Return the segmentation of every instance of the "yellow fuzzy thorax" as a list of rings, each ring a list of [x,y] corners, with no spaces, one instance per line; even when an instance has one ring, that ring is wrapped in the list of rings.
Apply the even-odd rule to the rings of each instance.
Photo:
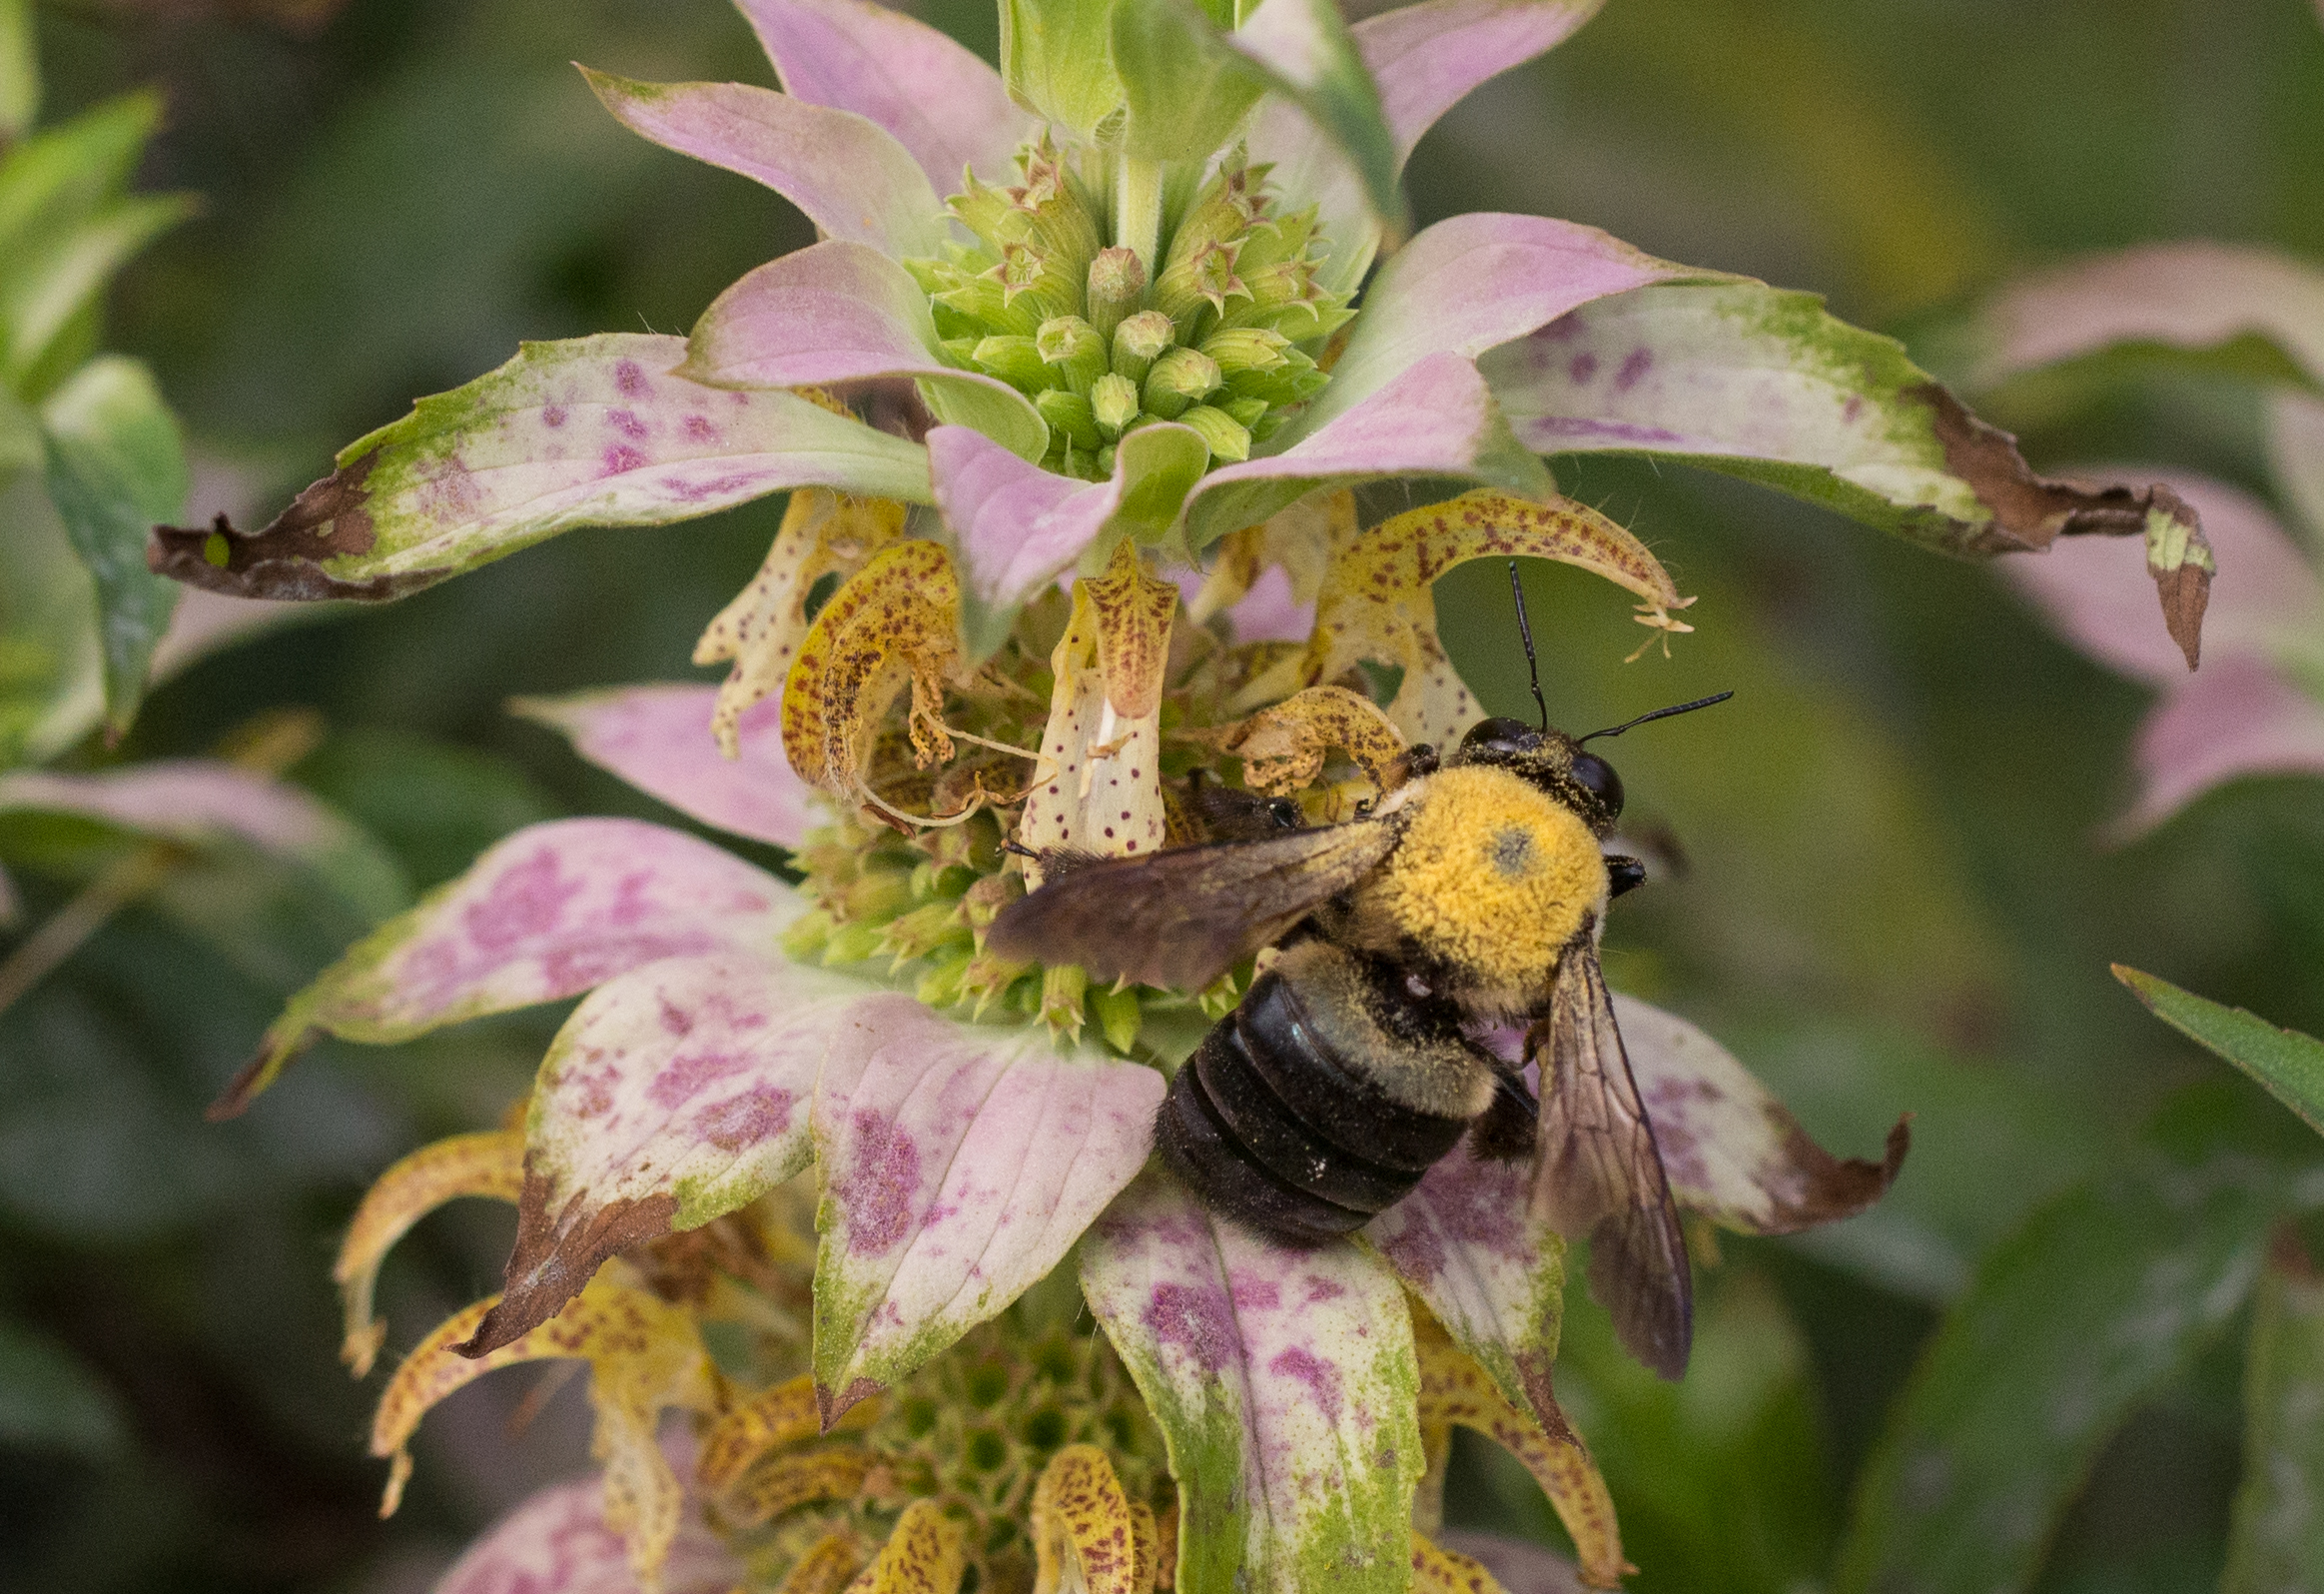
[[[1385,915],[1425,952],[1460,970],[1468,983],[1516,1008],[1546,991],[1560,952],[1608,897],[1609,878],[1597,840],[1580,816],[1504,769],[1464,766],[1432,775],[1395,851],[1370,885],[1368,906]]]

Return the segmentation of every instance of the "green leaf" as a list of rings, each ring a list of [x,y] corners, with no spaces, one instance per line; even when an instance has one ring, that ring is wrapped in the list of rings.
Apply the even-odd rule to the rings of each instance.
[[[1000,12],[1002,69],[1011,97],[1033,112],[1070,128],[1085,141],[1092,139],[1101,123],[1123,103],[1123,85],[1113,66],[1111,48],[1114,0],[1003,0]]]
[[[1124,136],[1126,152],[1136,159],[1200,161],[1224,145],[1269,85],[1269,77],[1246,56],[1232,48],[1212,18],[1189,0],[1154,0],[1117,9],[1113,21],[1113,55],[1128,113]]]
[[[2242,1481],[2234,1503],[2226,1568],[2220,1582],[2221,1594],[2289,1594],[2311,1587],[2319,1568],[2324,1568],[2324,1424],[2316,1420],[2324,1390],[2324,1283],[2296,1241],[2282,1245],[2260,1281],[2245,1367],[2245,1430]]]
[[[0,0],[0,140],[14,140],[28,134],[37,119],[41,92],[31,0]]]
[[[179,427],[147,367],[124,356],[106,356],[85,367],[41,407],[47,438],[47,477],[50,496],[96,586],[108,722],[115,732],[127,730],[144,693],[150,662],[178,601],[178,586],[146,569],[145,546],[150,527],[178,515],[191,484]]]
[[[121,96],[13,147],[0,162],[0,254],[17,261],[26,258],[16,252],[87,220],[102,204],[125,189],[163,115],[163,101],[150,89]]]
[[[21,470],[12,481],[0,482],[0,767],[49,758],[82,738],[102,714],[102,678],[92,582],[38,476]]]
[[[2250,1013],[2211,1002],[2150,975],[2119,965],[2112,965],[2112,974],[2164,1023],[2238,1067],[2319,1133],[2324,1133],[2324,1043],[2301,1033],[2277,1028]]]
[[[158,236],[193,215],[199,206],[189,195],[131,197],[108,206],[86,222],[37,248],[28,263],[12,270],[0,289],[0,375],[13,385],[38,368],[51,347],[93,303],[123,266]]]
[[[98,1460],[122,1449],[128,1435],[116,1398],[85,1363],[64,1346],[20,1326],[0,1320],[0,1446],[63,1451]]]
[[[1985,1257],[1967,1292],[1944,1318],[1867,1464],[1834,1585],[1842,1594],[2005,1594],[2031,1585],[2053,1527],[2106,1441],[2136,1406],[2170,1383],[2240,1308],[2258,1272],[2280,1194],[2277,1182],[2230,1142],[2207,1156],[2170,1158],[2149,1150],[2135,1169],[2077,1188],[2046,1206]]]

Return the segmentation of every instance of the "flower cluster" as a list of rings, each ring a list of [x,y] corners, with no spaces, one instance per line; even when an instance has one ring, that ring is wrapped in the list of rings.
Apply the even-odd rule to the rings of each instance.
[[[1449,1427],[1485,1430],[1538,1476],[1598,1586],[1626,1569],[1607,1489],[1553,1391],[1567,1238],[1530,1199],[1531,1171],[1458,1148],[1354,1237],[1297,1250],[1220,1215],[1150,1157],[1165,1083],[1254,977],[1249,959],[1206,991],[1091,982],[1080,968],[1000,959],[984,933],[1056,849],[1127,857],[1221,837],[1269,803],[1314,826],[1352,818],[1479,717],[1439,638],[1431,582],[1466,559],[1553,558],[1615,582],[1665,640],[1691,601],[1629,531],[1557,493],[1540,454],[1604,449],[1713,465],[1955,553],[2040,549],[2067,531],[2137,534],[2189,645],[2209,555],[2174,495],[2046,481],[1887,340],[1845,326],[1810,297],[1652,259],[1587,227],[1523,216],[1459,216],[1402,239],[1396,172],[1422,132],[1474,84],[1559,42],[1589,6],[1430,0],[1347,27],[1326,0],[1272,0],[1245,17],[1150,0],[1010,0],[1000,74],[912,19],[854,0],[745,0],[787,89],[590,81],[630,127],[783,191],[826,235],[729,288],[686,339],[611,335],[543,346],[355,444],[270,527],[157,531],[155,566],[221,590],[391,598],[580,523],[662,524],[786,489],[791,500],[761,570],[704,632],[695,661],[732,666],[720,686],[669,683],[525,705],[593,759],[710,826],[791,849],[797,887],[692,834],[586,818],[521,830],[296,997],[220,1110],[237,1111],[317,1035],[387,1044],[482,1015],[576,996],[515,1132],[444,1151],[433,1175],[389,1172],[343,1259],[358,1366],[376,1350],[366,1280],[408,1215],[453,1193],[514,1198],[519,1224],[503,1291],[438,1327],[390,1380],[374,1448],[394,1457],[431,1401],[488,1366],[553,1354],[591,1362],[609,1523],[648,1576],[694,1522],[718,1528],[767,1587],[963,1588],[1072,1586],[1205,1590],[1488,1586],[1428,1540]],[[1612,1001],[1676,1203],[1737,1230],[1780,1233],[1863,1209],[1895,1177],[1904,1134],[1878,1163],[1835,1160],[1713,1039],[1624,996]],[[1054,1292],[1087,1304],[1105,1340],[1066,1354],[1031,1308]],[[1377,481],[1452,483],[1458,493],[1381,515],[1358,490]],[[692,1492],[656,1439],[673,1407],[701,1433]],[[709,1356],[738,1323],[772,1347],[747,1363]],[[774,1208],[812,1175],[815,1237]]]

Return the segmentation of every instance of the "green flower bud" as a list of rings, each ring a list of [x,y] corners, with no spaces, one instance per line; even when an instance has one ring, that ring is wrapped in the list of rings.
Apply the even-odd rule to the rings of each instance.
[[[923,1005],[939,1009],[951,1006],[962,999],[964,987],[964,979],[975,956],[972,951],[963,950],[939,959],[918,981],[914,995]]]
[[[1062,434],[1083,449],[1094,452],[1103,441],[1089,398],[1055,388],[1040,393],[1035,399],[1036,406],[1054,434]]]
[[[1139,310],[1147,284],[1147,272],[1133,250],[1116,247],[1099,252],[1092,261],[1088,275],[1086,299],[1087,319],[1100,335],[1110,339],[1122,320]]]
[[[1213,460],[1238,462],[1247,458],[1251,439],[1248,429],[1222,409],[1206,404],[1198,404],[1186,409],[1174,418],[1196,431],[1208,446]]]
[[[1254,226],[1243,238],[1237,265],[1247,279],[1252,272],[1263,270],[1280,263],[1300,260],[1314,235],[1317,211],[1313,205],[1291,216],[1269,219]]]
[[[1245,374],[1261,374],[1281,371],[1288,365],[1289,341],[1273,331],[1261,328],[1237,328],[1216,332],[1200,344],[1200,351],[1216,364],[1223,378],[1229,380]]]
[[[1231,156],[1218,173],[1188,207],[1174,234],[1165,258],[1165,266],[1187,262],[1209,246],[1237,240],[1265,215],[1266,203],[1261,186],[1270,166],[1250,167]]]
[[[1170,318],[1182,341],[1190,341],[1206,311],[1223,312],[1229,300],[1248,299],[1249,292],[1234,270],[1238,244],[1210,243],[1187,259],[1174,261],[1158,276],[1153,297],[1155,308]]]
[[[1126,378],[1110,372],[1094,383],[1089,397],[1098,429],[1109,440],[1118,437],[1122,430],[1141,412],[1141,399],[1138,386]]]
[[[1245,397],[1221,399],[1216,406],[1225,412],[1228,416],[1247,429],[1253,426],[1268,412],[1270,405],[1264,398]]]
[[[1030,395],[1038,393],[1050,386],[1052,375],[1040,352],[1037,339],[1023,336],[997,336],[983,339],[976,346],[972,358],[977,367]]]
[[[1174,341],[1174,329],[1168,317],[1153,310],[1126,318],[1114,333],[1112,366],[1115,373],[1134,383],[1142,382],[1157,359],[1171,348]]]
[[[1244,369],[1227,377],[1226,386],[1234,396],[1258,398],[1272,404],[1289,404],[1305,401],[1326,387],[1328,379],[1305,354],[1294,348],[1285,347],[1281,364],[1269,370]]]
[[[1079,267],[1070,275],[1061,269],[1041,250],[1028,244],[1010,244],[1002,247],[1000,263],[987,274],[1001,283],[1006,303],[1012,306],[1024,305],[1036,318],[1036,325],[1052,317],[1072,314],[1079,301],[1082,283]]]
[[[1088,1007],[1100,1026],[1108,1044],[1121,1054],[1128,1055],[1135,1045],[1141,1028],[1142,1012],[1139,996],[1135,990],[1116,990],[1111,987],[1089,991],[1087,999]]]
[[[937,293],[934,301],[973,325],[997,333],[1030,337],[1037,331],[1042,318],[1030,300],[1012,304],[1006,290],[995,274],[988,273],[974,277],[954,288]]]
[[[1094,382],[1108,371],[1111,359],[1108,344],[1089,323],[1077,316],[1059,316],[1044,322],[1036,338],[1041,358],[1063,376],[1066,385],[1076,394],[1086,396]]]
[[[1221,383],[1217,365],[1198,351],[1180,348],[1170,350],[1155,362],[1142,388],[1143,406],[1165,419],[1176,418],[1189,405],[1215,392]]]
[[[1110,479],[1113,475],[1118,455],[1118,445],[1110,443],[1101,448],[1096,455],[1096,479],[1103,480]]]

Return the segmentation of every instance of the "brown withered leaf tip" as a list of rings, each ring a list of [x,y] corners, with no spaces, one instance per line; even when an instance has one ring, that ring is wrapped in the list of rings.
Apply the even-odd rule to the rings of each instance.
[[[1994,512],[1993,521],[1958,540],[1957,551],[1972,555],[2045,550],[2060,535],[2144,535],[2150,513],[2160,511],[2187,525],[2191,542],[2203,543],[2198,514],[2168,486],[2100,486],[2037,475],[2023,458],[2012,435],[1975,417],[1941,385],[1929,384],[1906,394],[1932,405],[1935,432],[1944,449],[1947,469],[1967,482],[1980,500]],[[2190,561],[2174,571],[2156,575],[2166,628],[2193,670],[2199,660],[2201,622],[2207,605],[2210,571]]]
[[[576,1193],[552,1220],[547,1211],[548,1180],[528,1169],[520,1195],[517,1237],[505,1268],[503,1297],[483,1316],[471,1338],[453,1347],[460,1355],[477,1358],[505,1345],[552,1317],[586,1285],[600,1265],[617,1252],[669,1233],[677,1204],[674,1195],[664,1192],[639,1199],[617,1199],[583,1217],[579,1209],[586,1194]]]
[[[354,582],[327,574],[321,566],[330,558],[369,552],[377,541],[365,483],[379,455],[377,449],[308,487],[272,522],[256,534],[239,530],[222,514],[208,527],[155,526],[148,543],[147,564],[153,572],[201,588],[234,596],[311,601],[338,599],[385,601],[429,583],[434,576],[417,572]],[[222,548],[225,561],[216,563],[212,554]]]

